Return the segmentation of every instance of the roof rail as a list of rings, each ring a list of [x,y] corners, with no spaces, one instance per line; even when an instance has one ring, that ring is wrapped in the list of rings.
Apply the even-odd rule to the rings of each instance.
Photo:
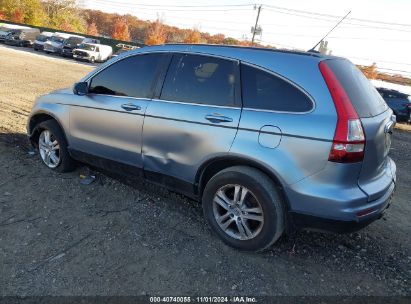
[[[226,48],[247,49],[259,51],[266,51],[271,52],[286,53],[302,55],[316,57],[322,57],[323,55],[319,53],[291,50],[281,49],[277,49],[265,47],[242,46],[236,45],[232,45],[210,44],[195,44],[175,43],[165,43],[164,46],[194,46],[192,47],[201,46],[215,47],[222,48]],[[153,47],[156,46],[160,46],[158,45],[153,45]]]

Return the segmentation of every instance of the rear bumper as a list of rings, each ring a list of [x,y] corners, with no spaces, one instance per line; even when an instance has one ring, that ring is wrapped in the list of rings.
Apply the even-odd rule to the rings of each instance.
[[[288,200],[289,206],[290,218],[296,229],[305,228],[310,228],[338,232],[347,232],[360,229],[380,217],[389,204],[394,192],[396,181],[396,165],[388,156],[387,163],[382,174],[370,181],[369,185],[360,187],[358,184],[358,173],[360,169],[361,163],[358,163],[347,166],[340,164],[329,162],[325,169],[309,177],[294,184],[283,187]]]
[[[342,220],[326,218],[312,215],[295,212],[290,212],[290,219],[292,223],[292,227],[297,230],[306,229],[338,233],[349,233],[360,230],[376,220],[380,219],[383,215],[386,209],[389,208],[395,189],[395,183],[393,182],[388,191],[380,198],[365,205],[362,209],[368,212],[361,216],[357,216],[357,220]]]

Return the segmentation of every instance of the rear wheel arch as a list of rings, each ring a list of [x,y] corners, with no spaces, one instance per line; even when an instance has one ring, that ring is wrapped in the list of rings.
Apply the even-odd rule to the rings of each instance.
[[[200,167],[197,173],[196,177],[197,193],[199,198],[201,199],[205,187],[210,179],[219,172],[227,168],[235,166],[241,166],[250,167],[258,170],[268,176],[278,189],[286,206],[287,210],[289,210],[289,203],[286,195],[283,189],[283,184],[278,176],[274,172],[263,165],[253,160],[246,158],[234,156],[229,156],[225,157],[219,157],[208,161]]]

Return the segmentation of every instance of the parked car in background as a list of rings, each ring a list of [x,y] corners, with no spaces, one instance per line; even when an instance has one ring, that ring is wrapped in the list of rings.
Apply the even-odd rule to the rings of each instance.
[[[64,57],[73,57],[73,50],[77,48],[83,43],[95,43],[99,44],[100,40],[92,38],[76,37],[69,37],[65,42],[63,46],[61,55]]]
[[[53,32],[49,32],[45,31],[36,37],[36,39],[33,44],[33,49],[36,51],[42,51],[44,47],[45,42],[47,42],[54,34]]]
[[[123,53],[131,50],[138,49],[139,47],[131,45],[127,45],[121,43],[116,45],[117,48],[120,48],[110,56],[110,59],[119,55]]]
[[[25,29],[18,29],[14,30],[6,36],[5,43],[9,45],[11,45],[23,47],[31,46],[35,42],[36,38],[40,33],[40,30],[36,28],[29,28]]]
[[[390,203],[396,184],[396,165],[388,155],[395,118],[392,111],[358,68],[346,59],[320,54],[259,48],[203,45],[161,45],[130,51],[97,68],[71,88],[54,91],[37,99],[29,116],[27,127],[30,140],[39,150],[39,158],[49,168],[58,172],[74,170],[76,160],[150,180],[201,201],[205,217],[211,228],[226,244],[242,250],[259,251],[266,249],[278,240],[285,231],[306,228],[343,232],[357,230],[380,218]]]
[[[84,39],[83,42],[84,43],[100,44],[101,43],[99,39],[91,38],[88,37]]]
[[[88,61],[92,63],[97,62],[103,62],[109,59],[113,52],[112,47],[107,45],[87,43],[82,43],[77,49],[73,50],[73,58],[77,60],[84,60]]]
[[[71,36],[64,41],[61,51],[60,55],[63,57],[72,57],[72,53],[74,49],[78,47],[83,41],[86,38],[82,36]]]
[[[0,28],[0,42],[2,42],[4,43],[7,36],[12,33],[16,30],[21,29],[29,29],[29,27],[16,25],[10,24],[2,24],[2,25]]]
[[[109,59],[119,56],[119,55],[124,53],[130,50],[124,49],[120,49],[118,50],[111,55]]]
[[[10,29],[2,26],[1,28],[0,26],[0,42],[4,42],[6,37],[9,33]]]
[[[0,42],[4,43],[7,36],[11,31],[10,29],[6,28],[0,28]]]
[[[49,54],[51,53],[55,53],[57,54],[61,53],[62,48],[65,41],[72,36],[72,35],[64,33],[55,33],[49,40],[44,43],[43,48],[44,51]]]
[[[384,99],[388,105],[393,111],[397,118],[397,121],[402,122],[411,122],[411,96],[407,94],[400,92],[396,90],[384,88],[377,88],[377,90],[381,95]]]

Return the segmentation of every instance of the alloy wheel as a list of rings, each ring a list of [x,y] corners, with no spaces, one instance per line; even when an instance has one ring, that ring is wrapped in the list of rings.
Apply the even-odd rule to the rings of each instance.
[[[60,158],[60,146],[58,142],[54,137],[52,133],[48,130],[43,130],[40,135],[39,140],[39,150],[41,158],[46,165],[47,167],[52,168],[52,169],[57,167],[60,163],[61,159]]]
[[[255,195],[248,189],[242,185],[234,184],[226,185],[217,190],[213,200],[213,213],[216,221],[220,228],[229,236],[239,240],[249,240],[254,238],[261,232],[264,222],[264,216],[262,207]]]

